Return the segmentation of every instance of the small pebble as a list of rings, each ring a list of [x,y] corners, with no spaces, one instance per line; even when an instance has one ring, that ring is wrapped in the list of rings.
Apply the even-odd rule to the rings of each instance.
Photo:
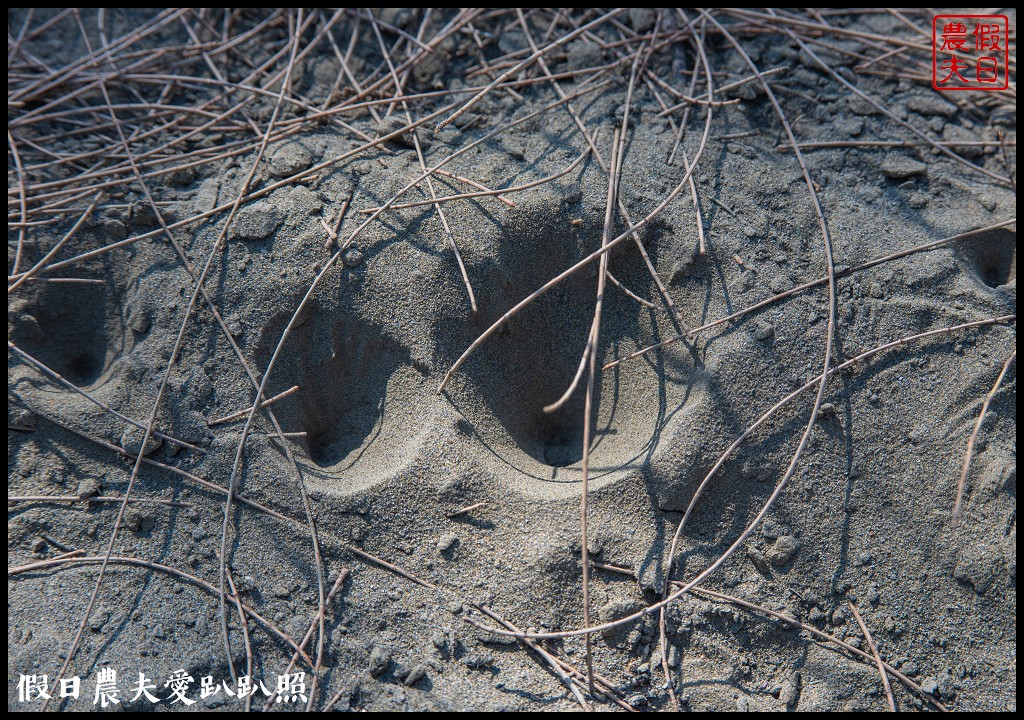
[[[459,541],[457,536],[451,533],[447,533],[442,535],[437,544],[437,550],[439,554],[444,555],[448,553],[457,545]]]
[[[756,325],[753,330],[753,335],[758,341],[765,342],[771,339],[774,335],[774,327],[768,323],[763,322]]]
[[[914,94],[907,102],[907,109],[925,116],[933,116],[937,115],[949,118],[955,116],[958,110],[956,105],[932,93],[925,94]]]
[[[99,479],[92,477],[84,477],[79,483],[76,494],[79,498],[85,498],[100,495],[101,491],[101,485]]]
[[[791,535],[785,535],[776,539],[775,543],[768,550],[765,554],[766,558],[774,566],[778,567],[787,564],[799,548],[800,544],[798,539]]]
[[[276,231],[281,222],[281,218],[271,204],[265,200],[243,208],[236,214],[229,231],[229,238],[233,240],[254,241],[264,240],[272,236]]]
[[[375,645],[371,652],[368,663],[368,669],[370,676],[376,678],[382,675],[389,669],[391,662],[391,656],[389,651],[379,645]]]
[[[359,250],[354,248],[347,251],[344,255],[343,261],[346,266],[352,268],[356,268],[362,264],[364,257],[363,253]]]
[[[905,156],[898,155],[894,155],[887,158],[882,162],[881,169],[884,176],[891,179],[904,179],[909,178],[926,173],[927,167],[924,163]]]
[[[404,681],[405,686],[413,686],[427,675],[427,666],[423,664],[417,664],[410,669]]]
[[[758,570],[763,574],[770,574],[770,570],[768,562],[764,554],[752,546],[749,546],[746,551],[747,555]]]
[[[106,608],[100,607],[93,612],[90,617],[89,624],[90,629],[96,632],[100,631],[105,625],[109,619],[109,612]]]
[[[275,149],[270,158],[269,168],[272,176],[279,178],[289,177],[306,169],[312,164],[312,157],[309,151],[298,142],[291,141]]]
[[[921,209],[925,207],[929,204],[929,199],[927,195],[919,192],[915,192],[910,197],[908,201],[909,206],[914,209]]]
[[[463,658],[463,662],[469,669],[478,670],[482,670],[491,667],[494,663],[494,657],[488,654],[478,653],[474,653]]]
[[[130,426],[124,430],[120,440],[120,445],[125,452],[132,456],[137,456],[142,446],[142,442],[144,435],[144,431],[134,426]],[[151,454],[161,447],[163,440],[156,436],[151,434],[146,444],[146,448],[143,454],[147,456]]]

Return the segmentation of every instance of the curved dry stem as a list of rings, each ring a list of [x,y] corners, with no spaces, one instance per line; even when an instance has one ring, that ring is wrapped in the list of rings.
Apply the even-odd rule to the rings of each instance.
[[[1015,363],[1016,351],[1014,348],[1007,358],[993,386],[985,398],[977,421],[967,444],[962,470],[958,481],[956,497],[951,518],[951,525],[956,526],[959,520],[966,483],[973,457],[975,445],[990,404],[1000,387],[1011,366]]]

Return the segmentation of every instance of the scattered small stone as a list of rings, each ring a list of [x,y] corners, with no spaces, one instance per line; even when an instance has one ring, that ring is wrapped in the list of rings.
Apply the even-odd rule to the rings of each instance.
[[[134,227],[142,227],[158,224],[157,218],[152,206],[145,200],[134,201],[129,210],[128,222]]]
[[[344,264],[348,267],[355,268],[361,265],[364,259],[363,253],[358,248],[352,248],[345,253],[343,257]]]
[[[281,222],[277,212],[269,202],[261,201],[243,208],[237,213],[229,231],[229,236],[232,240],[255,241],[267,239],[275,233]]]
[[[323,207],[323,200],[319,194],[302,185],[297,185],[292,188],[288,198],[292,210],[301,212],[307,215],[314,215],[320,212]]]
[[[242,335],[243,329],[240,316],[236,313],[233,313],[225,318],[224,318],[226,327],[232,336],[233,337],[237,338]]]
[[[893,155],[888,157],[882,162],[881,169],[884,176],[891,179],[905,179],[924,174],[926,173],[927,167],[924,163],[902,155]]]
[[[140,334],[145,332],[151,327],[151,319],[149,309],[141,302],[137,302],[130,305],[128,317],[128,326],[135,332]]]
[[[753,335],[755,339],[762,342],[766,342],[773,338],[774,334],[774,328],[771,324],[764,322],[760,322],[753,327]]]
[[[833,625],[838,626],[845,624],[848,618],[848,612],[844,606],[838,606],[831,616],[831,621]]]
[[[409,124],[399,116],[390,116],[382,119],[377,126],[379,136],[386,136],[401,130]],[[391,139],[392,141],[404,147],[414,149],[416,144],[411,133],[416,131],[414,128],[411,132],[407,130]],[[419,140],[422,149],[430,148],[431,140],[428,133],[417,133],[415,138]]]
[[[599,608],[598,615],[602,623],[614,622],[637,612],[645,606],[636,599],[624,599],[612,600]],[[628,630],[627,626],[619,626],[602,632],[606,640],[615,639]]]
[[[448,555],[455,547],[458,544],[459,540],[457,536],[451,533],[447,533],[442,535],[437,544],[437,550],[440,555]]]
[[[865,99],[855,94],[846,95],[846,104],[850,111],[857,115],[874,115],[879,114],[879,110],[873,105]]]
[[[760,534],[764,537],[772,540],[786,534],[791,534],[787,526],[782,523],[775,517],[769,516],[761,524]],[[757,467],[756,462],[753,467]]]
[[[958,107],[954,104],[943,99],[932,93],[926,94],[915,94],[907,101],[907,109],[925,116],[929,116],[940,115],[949,118],[953,117],[958,111]]]
[[[919,667],[916,662],[911,660],[905,663],[899,668],[903,674],[912,677],[916,676],[919,672]]]
[[[494,663],[494,658],[492,655],[483,653],[473,653],[462,659],[467,668],[474,670],[482,670],[491,667]]]
[[[128,426],[124,431],[120,440],[120,446],[127,453],[132,456],[137,456],[142,446],[142,441],[145,434],[143,429],[132,426]],[[144,455],[149,456],[162,446],[162,439],[151,434],[146,444]]]
[[[309,168],[312,163],[312,157],[309,151],[297,141],[293,141],[276,148],[270,158],[269,167],[270,174],[278,178],[289,177]]]
[[[908,200],[908,205],[914,209],[921,209],[925,207],[929,204],[929,197],[923,193],[915,192],[910,197]]]
[[[104,607],[99,607],[90,615],[89,625],[90,629],[96,632],[100,631],[105,626],[109,619],[110,615],[109,611]]]
[[[951,699],[955,697],[956,693],[956,687],[952,676],[948,668],[937,675],[938,691],[941,697],[945,699]]]
[[[936,695],[939,687],[937,678],[930,676],[923,680],[920,684],[922,691],[928,694]]]
[[[988,195],[983,195],[979,197],[979,202],[986,211],[991,212],[995,210],[997,206],[996,200]]]
[[[947,122],[943,129],[942,137],[945,142],[950,143],[950,150],[968,159],[979,158],[983,153],[983,147],[972,143],[979,139],[977,132],[966,127]]]
[[[100,495],[102,489],[99,479],[94,477],[84,477],[79,483],[76,494],[79,498],[85,498]]]
[[[184,167],[174,170],[166,175],[166,181],[168,185],[184,186],[190,184],[195,178],[195,167]]]
[[[217,205],[219,186],[219,180],[216,178],[208,178],[201,183],[192,200],[193,210],[197,213],[207,212]]]
[[[156,521],[154,516],[131,507],[125,514],[124,519],[125,526],[135,532],[148,532],[155,527]]]
[[[779,699],[783,701],[788,708],[794,707],[799,699],[801,679],[800,673],[794,671],[787,674],[782,684],[779,695]]]
[[[628,13],[629,21],[635,31],[642,33],[647,32],[653,28],[657,17],[654,11],[649,8],[629,8]]]
[[[380,645],[375,645],[371,651],[368,663],[368,669],[370,676],[376,678],[384,674],[389,668],[391,664],[391,653]]]
[[[746,553],[759,572],[766,575],[770,574],[770,569],[768,561],[764,554],[762,553],[756,548],[748,545]]]
[[[978,594],[983,595],[990,589],[996,579],[999,560],[994,548],[983,542],[978,542],[961,550],[960,557],[954,569],[953,575],[957,580],[969,584]]]
[[[864,122],[862,118],[858,117],[846,116],[836,120],[835,125],[837,131],[851,137],[856,137],[860,135],[864,128]]]
[[[991,112],[990,119],[993,124],[1016,129],[1016,103],[1000,107]]]
[[[427,675],[427,666],[421,663],[414,666],[410,669],[404,680],[404,684],[407,686],[413,686]]]
[[[799,549],[800,543],[798,539],[791,535],[785,535],[776,539],[775,543],[771,546],[765,554],[765,556],[772,565],[779,567],[785,565]]]

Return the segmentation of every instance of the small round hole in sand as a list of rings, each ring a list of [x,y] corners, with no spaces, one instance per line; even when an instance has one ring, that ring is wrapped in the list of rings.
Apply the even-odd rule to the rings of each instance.
[[[94,384],[102,375],[118,352],[122,331],[118,314],[110,302],[111,296],[108,285],[68,283],[39,283],[9,315],[10,339],[26,351],[76,385],[87,386]]]
[[[960,241],[957,252],[975,277],[989,288],[996,288],[1016,280],[1016,233],[1007,229],[1002,228]]]

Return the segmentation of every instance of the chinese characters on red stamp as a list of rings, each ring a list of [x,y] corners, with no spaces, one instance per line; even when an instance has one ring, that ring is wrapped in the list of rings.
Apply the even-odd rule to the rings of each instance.
[[[1003,15],[966,15],[937,15],[933,17],[933,87],[937,90],[1006,90],[1009,86],[1009,53],[1008,18]]]

